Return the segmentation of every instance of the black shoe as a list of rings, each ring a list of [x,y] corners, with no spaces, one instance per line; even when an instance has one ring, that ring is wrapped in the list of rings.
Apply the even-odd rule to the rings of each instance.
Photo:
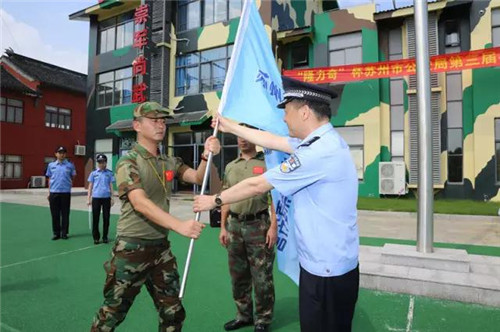
[[[60,238],[60,236],[58,235],[54,235],[52,238],[52,240],[59,240]]]
[[[103,243],[108,243],[109,242],[107,238],[103,238]]]
[[[253,325],[253,321],[243,321],[236,319],[230,321],[225,324],[224,325],[224,329],[227,331],[236,330],[245,326]]]
[[[98,240],[94,240],[94,244],[96,245],[100,243],[100,241]]]
[[[270,331],[269,325],[267,324],[257,324],[255,327],[254,331],[257,332],[266,332]]]
[[[68,236],[66,235],[62,235],[61,237],[62,239],[67,240],[68,238]]]

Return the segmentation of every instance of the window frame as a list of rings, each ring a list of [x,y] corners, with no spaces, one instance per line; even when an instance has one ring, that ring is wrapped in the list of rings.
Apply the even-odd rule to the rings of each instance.
[[[231,57],[233,47],[233,43],[219,47],[184,54],[176,56],[175,79],[175,97],[181,96],[196,95],[216,91],[221,91],[226,77],[229,64]],[[225,60],[225,71],[223,80],[220,89],[214,89],[214,80],[215,80],[213,68],[214,63],[218,62]],[[188,69],[192,69],[197,67],[197,85],[196,90],[188,93],[188,89],[193,88],[185,83],[188,83],[187,74]],[[202,53],[205,52],[218,49],[225,49],[225,58],[221,57],[208,60],[202,60]],[[210,65],[210,84],[210,89],[206,90],[203,90],[202,79],[202,69],[204,65]],[[181,58],[193,56],[194,54],[197,58],[197,61],[193,64],[187,64],[177,65],[183,59]],[[183,77],[184,85],[178,85],[179,79],[181,72],[184,76]]]
[[[352,31],[354,32],[343,33],[345,34],[330,35],[328,38],[328,62],[329,66],[341,66],[346,65],[363,64],[363,38],[362,31]],[[332,48],[330,46],[330,41],[335,38],[341,38],[348,35],[352,35],[350,36],[359,35],[360,37],[360,44],[355,46],[344,47]],[[351,63],[347,64],[345,60],[346,58],[346,50],[352,50],[360,48],[360,62]],[[343,50],[344,58],[344,64],[339,64],[333,65],[331,62],[331,54],[334,52],[338,52]]]
[[[133,86],[135,80],[133,74],[132,66],[128,66],[110,71],[98,73],[96,76],[96,109],[107,109],[107,108],[119,105],[124,105],[132,103]],[[111,83],[113,87],[111,91],[111,103],[107,104],[101,105],[101,94],[100,87]],[[126,81],[130,81],[130,94],[128,97],[128,101],[123,100],[125,99],[123,92],[125,84],[122,84]],[[115,102],[115,97],[117,93],[116,86],[117,88],[117,83],[122,83],[120,102],[118,103]],[[118,79],[116,78],[118,72],[126,69],[130,69],[130,76],[123,77]],[[100,77],[105,74],[109,74],[112,73],[112,79],[100,82]],[[104,93],[104,99],[106,102],[106,97],[107,93]]]
[[[450,72],[445,74],[446,88],[446,111],[447,115],[446,134],[447,167],[447,182],[450,184],[464,184],[464,173],[463,169],[464,165],[464,154],[463,147],[464,149],[463,132],[463,97],[461,92],[455,98],[450,91],[449,82],[449,77],[457,76],[460,84],[458,91],[462,91],[463,87],[463,78],[461,72]],[[450,181],[450,159],[456,158],[461,157],[461,181]],[[461,118],[460,125],[456,125],[450,126],[451,113],[449,105],[455,103],[459,103],[460,105]],[[450,133],[456,131],[460,131],[461,153],[450,152]]]
[[[72,110],[67,108],[53,106],[49,105],[45,105],[45,117],[44,119],[46,128],[66,130],[72,130]],[[47,122],[47,114],[50,114],[50,120],[51,121]],[[66,122],[69,118],[69,125],[66,124]],[[55,116],[55,120],[53,119]],[[61,119],[63,120],[61,123]],[[68,126],[68,128],[65,127]]]
[[[20,155],[7,155],[1,154],[0,157],[0,179],[3,180],[19,180],[23,178],[23,157]],[[7,168],[6,166],[8,165],[12,165],[12,177],[6,177],[5,174]],[[19,158],[19,161],[7,161],[8,157],[15,157]],[[19,177],[14,176],[16,172],[15,171],[17,165],[19,168]]]
[[[299,69],[308,68],[310,62],[309,45],[307,41],[300,41],[295,43],[290,46],[290,69]],[[301,50],[301,49],[305,49],[306,53],[306,59],[304,60],[295,62],[294,57],[294,51]]]
[[[103,21],[99,22],[97,34],[97,44],[98,48],[97,51],[97,55],[104,54],[110,52],[133,45],[133,36],[135,32],[142,28],[142,24],[138,25],[134,24],[134,12],[128,12],[123,14],[107,19]],[[132,38],[129,44],[125,44],[118,48],[118,28],[126,25],[130,23],[132,23]],[[108,33],[107,32],[113,28],[113,45],[111,49],[108,49],[107,44]],[[102,48],[103,32],[106,32],[106,48],[104,51]],[[103,23],[109,22],[113,21],[111,24],[104,27],[102,27]]]
[[[491,43],[492,47],[499,47],[500,45],[500,7],[496,7],[491,9]],[[494,38],[495,32],[496,31],[498,32],[498,36],[497,36],[499,44],[497,46],[494,42]],[[494,14],[497,13],[498,13],[498,22],[494,22]]]
[[[196,29],[203,26],[202,23],[202,19],[204,15],[203,11],[203,7],[202,0],[185,0],[183,1],[178,1],[177,6],[177,29],[179,32],[193,30],[191,29]],[[189,5],[194,3],[199,3],[198,18],[197,23],[192,27],[188,27],[189,17]],[[187,8],[186,9],[186,21],[182,23],[182,18],[181,16],[183,7]]]
[[[15,124],[23,124],[24,118],[24,104],[23,100],[5,97],[1,97],[0,106],[1,107],[0,114],[1,112],[0,118],[0,122],[10,123]],[[14,120],[10,121],[8,120],[11,113]],[[15,102],[20,104],[22,106],[9,104]],[[20,121],[17,120],[20,113]]]
[[[102,154],[106,155],[107,159],[107,168],[111,170],[113,169],[113,154],[114,142],[113,138],[103,138],[101,139],[96,139],[94,142],[94,165],[97,165],[96,160],[97,153],[98,154]]]
[[[358,173],[358,168],[354,156],[352,155],[352,151],[355,150],[361,150],[362,161],[361,168],[361,177],[357,174],[358,178],[358,182],[363,183],[365,179],[364,175],[365,169],[365,130],[364,125],[354,125],[352,126],[343,126],[335,127],[337,133],[345,140],[347,145],[348,143],[350,153],[353,160],[353,162],[356,168],[356,172]],[[342,134],[341,133],[343,129],[358,129],[356,128],[360,128],[363,135],[362,140],[362,144],[349,144]]]
[[[204,0],[185,0],[183,1],[178,1],[177,8],[177,27],[178,32],[183,32],[214,24],[222,22],[226,22],[230,20],[241,16],[241,14],[243,7],[243,1],[241,0],[224,0],[225,14],[223,18],[219,19],[216,16],[218,12],[216,9],[216,4],[218,0],[212,0],[208,1]],[[199,3],[197,22],[191,27],[188,26],[189,20],[189,5],[195,3]],[[240,2],[239,10],[236,11],[237,15],[231,13],[231,9],[233,9],[232,3],[236,3],[238,1]],[[210,16],[211,19],[207,19],[207,4],[212,3],[212,13]],[[183,8],[185,8],[185,14],[183,12]],[[185,21],[183,15],[185,15]]]
[[[45,175],[49,164],[52,162],[56,161],[57,158],[53,156],[49,156],[47,157],[48,156],[44,157],[44,169],[43,174]]]

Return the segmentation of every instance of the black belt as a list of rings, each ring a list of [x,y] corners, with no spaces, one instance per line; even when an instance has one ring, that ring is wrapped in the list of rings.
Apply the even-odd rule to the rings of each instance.
[[[264,216],[268,216],[268,210],[266,209],[267,210],[263,210],[254,214],[239,214],[229,211],[229,215],[234,218],[238,219],[240,221],[250,221],[257,220]]]

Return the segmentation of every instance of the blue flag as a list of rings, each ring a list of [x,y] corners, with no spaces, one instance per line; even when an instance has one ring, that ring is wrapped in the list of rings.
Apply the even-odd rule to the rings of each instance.
[[[219,112],[224,116],[240,122],[246,123],[281,136],[288,136],[288,128],[283,120],[284,110],[277,108],[277,104],[283,99],[282,81],[271,48],[270,42],[254,0],[245,0],[236,37],[219,107]],[[295,236],[292,201],[290,197],[285,197],[273,190],[272,195],[278,221],[278,237],[277,246],[278,268],[298,284],[299,276],[299,267]],[[284,152],[265,150],[266,165],[268,169],[276,167],[288,157]]]

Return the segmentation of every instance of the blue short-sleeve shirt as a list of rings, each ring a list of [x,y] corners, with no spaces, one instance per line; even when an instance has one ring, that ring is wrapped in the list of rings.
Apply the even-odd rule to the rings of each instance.
[[[65,159],[62,162],[56,161],[49,163],[46,173],[46,177],[50,177],[50,187],[49,191],[52,193],[70,193],[72,185],[72,179],[76,174],[76,172],[74,164]]]
[[[358,265],[359,245],[359,239],[357,221],[357,207],[358,182],[357,173],[348,146],[329,122],[318,128],[302,141],[292,138],[288,140],[295,152],[284,162],[280,165],[267,171],[264,175],[268,182],[283,195],[291,196],[294,204],[295,231],[297,242],[299,262],[306,271],[317,276],[326,277],[342,275],[352,270]]]
[[[110,184],[116,182],[112,171],[105,169],[103,170],[97,169],[90,173],[87,181],[93,184],[92,191],[92,198],[111,198],[111,193]]]

